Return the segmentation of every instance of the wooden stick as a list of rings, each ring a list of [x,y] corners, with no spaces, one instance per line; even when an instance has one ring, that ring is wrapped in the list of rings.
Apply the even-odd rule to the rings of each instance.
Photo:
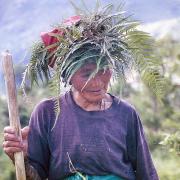
[[[17,100],[17,95],[15,82],[15,78],[14,74],[12,58],[11,54],[7,51],[6,52],[2,54],[3,58],[2,62],[4,75],[6,87],[7,95],[8,106],[9,114],[10,126],[14,128],[17,136],[19,136],[22,142],[21,129],[19,117],[18,107]],[[14,154],[15,161],[16,175],[17,180],[26,180],[25,170],[24,161],[24,157],[23,152],[18,152]]]

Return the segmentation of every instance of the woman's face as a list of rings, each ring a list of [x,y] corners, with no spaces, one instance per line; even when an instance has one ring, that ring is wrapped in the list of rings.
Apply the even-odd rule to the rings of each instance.
[[[96,65],[92,63],[88,63],[90,64],[87,64],[78,70],[73,76],[71,80],[71,83],[74,88],[78,91],[79,95],[80,95],[88,101],[91,102],[98,102],[102,100],[104,98],[108,88],[108,84],[109,84],[112,73],[113,72],[109,69],[105,70],[107,71],[101,70],[96,74],[94,78],[91,78],[91,81],[90,79],[86,85],[86,83],[89,77],[94,70],[96,70]]]

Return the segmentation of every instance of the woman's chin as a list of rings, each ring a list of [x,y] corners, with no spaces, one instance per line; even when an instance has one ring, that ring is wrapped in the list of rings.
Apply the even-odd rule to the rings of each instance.
[[[87,93],[89,94],[84,94],[84,98],[88,101],[93,103],[100,102],[101,102],[104,97],[105,97],[105,93]]]

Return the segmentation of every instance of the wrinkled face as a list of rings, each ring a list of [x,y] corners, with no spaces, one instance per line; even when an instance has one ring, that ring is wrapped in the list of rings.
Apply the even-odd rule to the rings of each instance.
[[[74,88],[78,91],[80,95],[88,101],[91,102],[97,102],[101,101],[103,97],[105,97],[112,73],[113,72],[109,69],[105,70],[107,71],[101,70],[96,74],[94,78],[91,78],[91,81],[90,79],[86,85],[86,83],[88,79],[92,72],[96,69],[96,65],[92,63],[88,63],[90,64],[87,64],[78,70],[73,76],[71,80],[71,83]]]

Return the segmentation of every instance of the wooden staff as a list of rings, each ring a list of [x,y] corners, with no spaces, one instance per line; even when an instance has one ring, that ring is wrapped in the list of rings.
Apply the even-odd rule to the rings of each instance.
[[[4,76],[6,86],[7,96],[8,106],[9,114],[10,126],[14,128],[15,130],[16,135],[20,137],[20,138],[22,142],[21,129],[19,117],[18,107],[17,100],[17,95],[15,82],[15,78],[14,74],[12,58],[11,54],[7,51],[6,52],[2,54],[3,58],[2,61]],[[23,152],[18,152],[14,154],[15,161],[16,175],[17,180],[26,180],[25,170],[24,161],[24,157]]]

